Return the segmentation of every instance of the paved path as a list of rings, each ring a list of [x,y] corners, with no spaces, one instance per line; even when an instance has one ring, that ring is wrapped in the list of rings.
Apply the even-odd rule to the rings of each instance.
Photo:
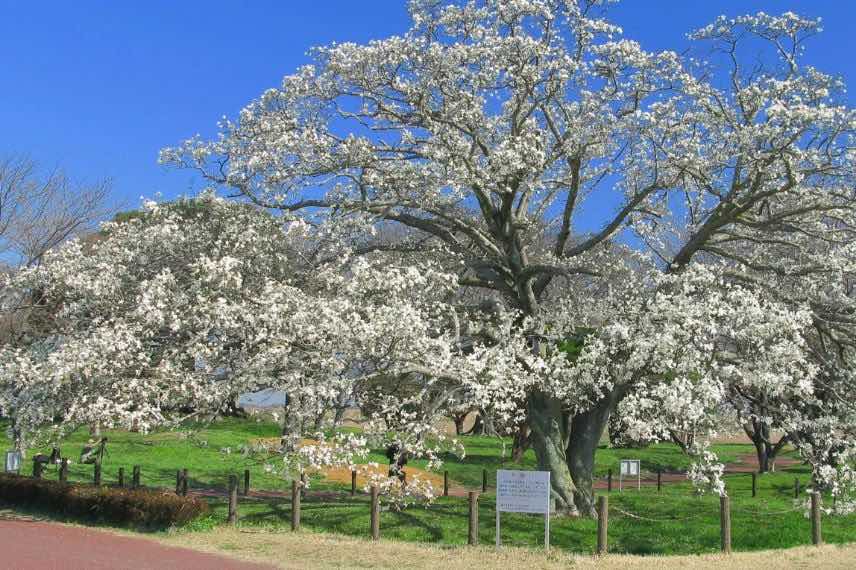
[[[127,537],[93,529],[29,520],[0,520],[0,568],[19,570],[239,570],[270,570],[270,566],[244,562],[187,549],[161,545],[151,540]]]

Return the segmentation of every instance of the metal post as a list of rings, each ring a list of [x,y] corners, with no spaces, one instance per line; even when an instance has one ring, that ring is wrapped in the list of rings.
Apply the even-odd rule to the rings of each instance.
[[[602,555],[606,554],[608,550],[608,497],[603,495],[598,497],[597,514],[598,518],[597,537],[597,554]]]
[[[468,545],[477,545],[479,541],[478,532],[479,525],[478,518],[478,501],[479,493],[471,490],[468,494],[469,504],[468,535]]]
[[[487,488],[488,482],[487,484],[488,479],[487,474],[487,470],[483,469],[482,491],[483,492],[487,492]]]
[[[730,507],[729,496],[720,496],[720,503],[721,527],[721,549],[723,553],[731,554],[731,530]]]
[[[607,480],[607,491],[610,492],[612,491],[612,469],[608,469]]]

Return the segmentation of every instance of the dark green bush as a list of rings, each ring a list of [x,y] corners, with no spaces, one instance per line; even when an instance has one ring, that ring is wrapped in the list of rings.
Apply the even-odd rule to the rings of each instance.
[[[73,518],[83,518],[116,524],[157,528],[184,524],[209,511],[206,502],[198,498],[178,496],[166,491],[150,489],[132,489],[69,484],[10,474],[0,474],[0,502],[13,506],[23,506],[43,509]]]

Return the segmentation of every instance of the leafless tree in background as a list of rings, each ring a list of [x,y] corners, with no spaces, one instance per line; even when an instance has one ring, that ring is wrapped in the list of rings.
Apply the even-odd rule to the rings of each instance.
[[[26,157],[18,156],[0,157],[0,259],[10,266],[27,266],[39,263],[45,252],[74,236],[91,230],[96,223],[106,217],[112,210],[108,205],[108,198],[111,188],[110,180],[103,180],[92,183],[78,183],[70,179],[62,170],[42,171],[36,162]]]

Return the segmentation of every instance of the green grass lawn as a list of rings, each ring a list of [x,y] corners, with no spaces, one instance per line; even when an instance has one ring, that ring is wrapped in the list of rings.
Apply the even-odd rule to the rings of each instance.
[[[141,465],[143,485],[173,488],[177,469],[188,468],[191,488],[224,488],[229,475],[251,469],[253,489],[287,490],[289,483],[265,471],[261,459],[243,456],[237,449],[252,438],[277,437],[280,429],[273,422],[226,419],[199,430],[190,438],[183,432],[167,431],[145,435],[116,431],[105,432],[109,442],[103,468],[103,481],[113,483],[119,467],[123,467],[129,480],[132,465]],[[653,486],[610,493],[609,539],[611,552],[666,554],[713,552],[719,549],[719,498],[694,495],[689,483],[669,483],[659,493]],[[802,512],[793,511],[793,481],[798,476],[805,488],[810,476],[806,467],[799,465],[759,477],[759,497],[751,498],[751,475],[737,474],[726,477],[731,498],[733,549],[750,550],[787,547],[810,543],[810,523]],[[381,519],[382,535],[387,538],[455,545],[467,542],[467,507],[465,498],[442,498],[429,507],[413,506],[401,512],[383,511]],[[369,501],[362,493],[350,498],[341,485],[314,479],[312,490],[341,491],[341,495],[322,499],[309,494],[303,501],[302,524],[309,530],[359,536],[369,535]],[[466,459],[448,458],[445,466],[454,485],[480,489],[483,469],[488,471],[488,481],[495,481],[495,470],[502,468],[533,469],[536,463],[530,450],[519,465],[509,461],[510,442],[506,441],[505,459],[501,440],[495,438],[465,437]],[[643,471],[684,470],[690,462],[674,445],[660,444],[641,449],[599,449],[597,457],[597,473],[617,472],[618,459],[641,459]],[[240,498],[241,526],[286,529],[290,523],[290,506],[288,498]],[[595,546],[596,521],[557,517],[551,521],[552,546],[579,552],[592,552]],[[543,518],[535,515],[503,514],[502,537],[505,544],[538,546],[543,540]],[[856,541],[856,516],[824,518],[824,540],[833,543]],[[480,541],[494,543],[494,498],[491,490],[480,499]],[[226,520],[225,501],[212,498],[212,513],[208,519],[192,523],[188,530],[202,531]],[[89,435],[81,429],[62,445],[63,455],[76,460]],[[750,445],[731,444],[716,446],[723,460],[730,461],[753,451]],[[75,481],[92,481],[92,465],[71,464],[70,478]],[[375,450],[370,460],[385,462],[382,450]],[[56,468],[50,467],[44,477],[56,478]],[[413,460],[412,466],[422,467],[425,463]],[[30,463],[25,463],[25,473],[30,473]]]

